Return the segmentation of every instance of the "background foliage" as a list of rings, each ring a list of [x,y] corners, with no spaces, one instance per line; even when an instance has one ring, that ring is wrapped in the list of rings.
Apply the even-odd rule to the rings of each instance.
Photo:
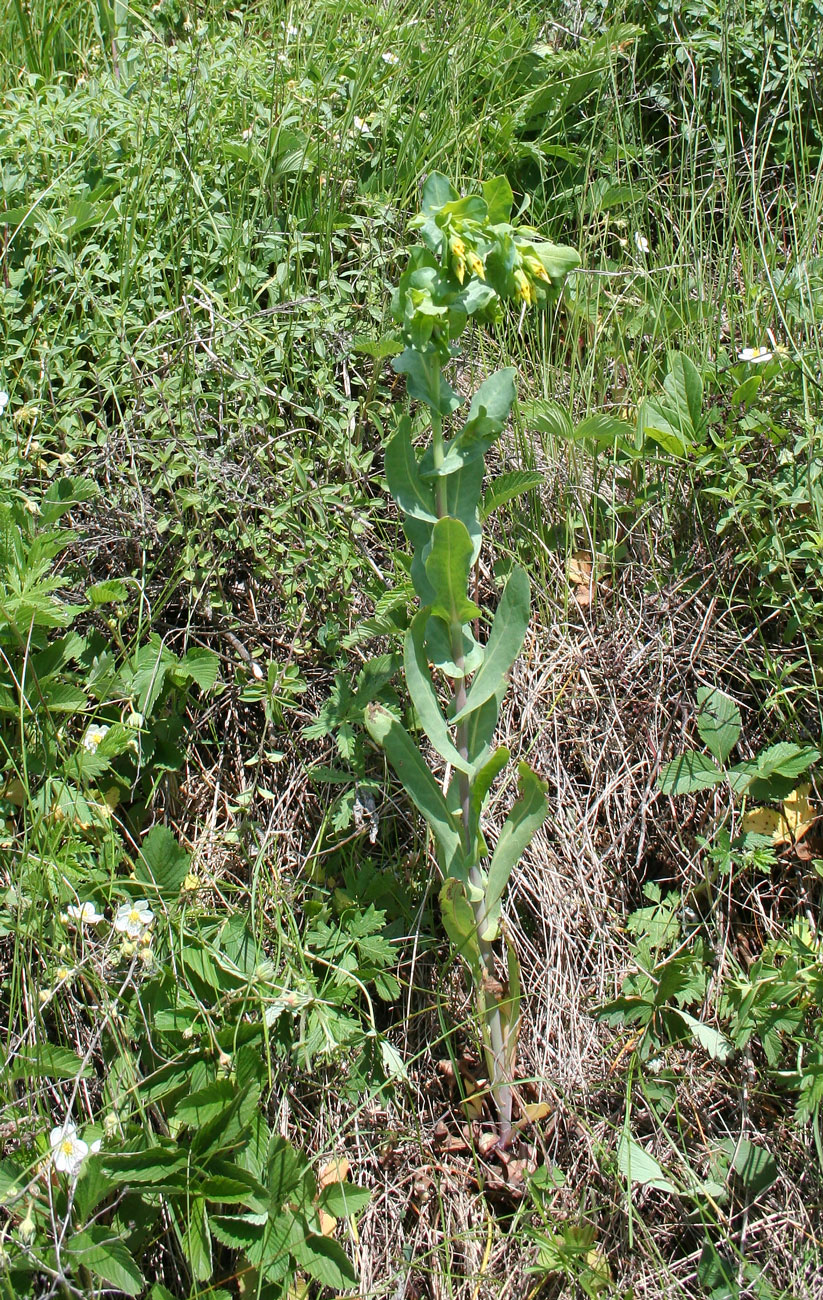
[[[821,610],[821,11],[819,0],[536,5],[312,0],[308,5],[16,0],[0,14],[0,399],[0,997],[4,1051],[0,1089],[0,1285],[8,1295],[298,1296],[356,1288],[362,1295],[816,1296],[821,1266],[821,1044],[819,799]],[[505,742],[549,783],[551,819],[514,875],[503,915],[523,968],[524,1018],[513,1159],[486,1158],[491,1121],[466,991],[439,929],[428,843],[358,721],[371,699],[410,716],[396,673],[414,596],[382,470],[401,389],[390,311],[424,175],[439,170],[462,190],[503,173],[523,219],[583,257],[556,308],[538,320],[511,309],[494,335],[476,327],[449,379],[462,396],[495,370],[515,366],[521,387],[480,507],[490,535],[474,580],[492,603],[516,563],[528,569],[537,607],[503,720]],[[515,795],[504,781],[491,794],[490,834],[498,834]]]

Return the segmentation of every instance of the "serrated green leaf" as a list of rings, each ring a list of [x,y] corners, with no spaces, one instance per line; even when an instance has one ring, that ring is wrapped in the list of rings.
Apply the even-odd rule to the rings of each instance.
[[[218,678],[220,662],[218,655],[209,649],[201,647],[193,647],[187,651],[174,670],[176,676],[183,677],[199,686],[201,690],[208,691],[214,686]]]
[[[28,1045],[20,1049],[14,1057],[10,1075],[12,1079],[40,1077],[58,1079],[85,1079],[91,1077],[93,1073],[92,1067],[70,1049],[57,1045],[46,1043]]]
[[[648,1186],[677,1195],[677,1189],[666,1176],[658,1161],[637,1142],[624,1132],[621,1136],[617,1154],[618,1164],[621,1173],[633,1184]]]
[[[350,1217],[360,1212],[369,1202],[371,1198],[371,1193],[369,1189],[361,1187],[343,1181],[329,1183],[321,1192],[318,1202],[319,1206],[335,1218]]]
[[[724,764],[739,738],[741,727],[741,715],[737,704],[727,695],[715,687],[702,687],[697,691],[698,712],[696,721],[698,732],[703,742],[718,761]]]
[[[135,877],[142,883],[151,885],[162,893],[176,896],[190,868],[190,855],[179,843],[169,828],[156,824],[142,842],[140,856],[135,865]]]
[[[304,1180],[307,1165],[287,1140],[278,1135],[274,1135],[270,1142],[266,1160],[266,1179],[272,1206],[278,1208],[294,1197]]]
[[[205,1201],[199,1197],[194,1197],[189,1205],[186,1225],[182,1240],[183,1250],[194,1278],[199,1281],[208,1281],[212,1274],[212,1244],[207,1211]]]
[[[734,1053],[734,1047],[732,1043],[725,1035],[715,1028],[696,1018],[681,1008],[676,1013],[691,1032],[694,1039],[707,1053],[710,1058],[722,1062],[728,1061]]]
[[[237,1084],[229,1079],[218,1079],[182,1098],[175,1107],[174,1116],[179,1123],[200,1128],[233,1107],[239,1095]]]
[[[93,1274],[127,1296],[138,1296],[145,1285],[145,1280],[129,1250],[113,1233],[111,1228],[100,1225],[91,1225],[72,1236],[66,1244],[65,1249],[75,1265],[87,1269]]]
[[[566,408],[551,400],[541,400],[524,403],[522,411],[526,427],[545,434],[551,438],[560,440],[573,439],[574,431],[571,419]]]
[[[712,759],[698,751],[687,751],[664,766],[658,775],[658,789],[665,795],[680,795],[709,788],[722,782],[724,775]]]
[[[528,625],[530,613],[530,592],[528,576],[522,568],[516,567],[511,572],[496,612],[482,664],[472,682],[464,705],[451,721],[460,722],[498,692],[521,649]]]
[[[314,1234],[308,1234],[303,1241],[295,1241],[292,1246],[292,1253],[299,1266],[322,1286],[339,1290],[356,1285],[357,1275],[350,1261],[340,1245],[331,1239]]]
[[[516,470],[497,475],[483,496],[482,506],[479,512],[481,522],[485,521],[497,508],[511,500],[542,485],[545,476],[540,471]]]
[[[106,604],[124,602],[128,595],[128,588],[125,582],[119,579],[100,581],[86,588],[86,599],[92,607],[96,608]]]
[[[145,1183],[166,1184],[172,1175],[186,1171],[188,1164],[188,1153],[180,1148],[175,1141],[163,1139],[147,1150],[136,1151],[102,1152],[101,1160],[104,1171],[122,1185]],[[185,1187],[185,1177],[180,1186]]]

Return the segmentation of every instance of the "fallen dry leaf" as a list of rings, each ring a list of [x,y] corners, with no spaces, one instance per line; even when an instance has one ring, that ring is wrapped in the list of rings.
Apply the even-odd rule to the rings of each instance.
[[[332,1184],[345,1181],[350,1171],[350,1163],[346,1157],[340,1157],[331,1160],[323,1165],[318,1174],[317,1185],[319,1191]]]
[[[769,836],[776,847],[796,843],[809,831],[819,815],[809,801],[810,785],[806,783],[796,788],[783,802],[782,811],[765,807],[755,807],[746,812],[741,823],[744,832]]]
[[[525,1104],[521,1107],[522,1111],[523,1120],[530,1124],[534,1124],[547,1117],[552,1113],[552,1108],[550,1104],[545,1102],[538,1103],[529,1103]]]
[[[326,1237],[332,1237],[337,1227],[337,1219],[328,1213],[321,1207],[318,1212],[319,1216],[320,1226],[322,1235]]]

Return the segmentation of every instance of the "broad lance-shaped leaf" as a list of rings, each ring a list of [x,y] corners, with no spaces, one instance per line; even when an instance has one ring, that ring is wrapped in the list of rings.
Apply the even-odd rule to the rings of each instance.
[[[485,465],[481,459],[470,464],[459,468],[445,480],[446,496],[446,514],[461,521],[465,526],[471,538],[472,544],[472,565],[476,560],[481,549],[482,537],[482,529],[479,517],[479,506]]]
[[[468,755],[471,762],[477,766],[485,762],[497,723],[499,712],[506,690],[507,684],[504,680],[496,692],[466,719],[465,724]]]
[[[476,671],[482,663],[485,649],[475,640],[470,624],[464,624],[461,631],[462,668],[455,661],[455,649],[450,632],[440,618],[428,617],[425,629],[425,648],[428,660],[452,680],[458,680]]]
[[[461,521],[446,516],[437,522],[432,529],[431,551],[425,563],[426,574],[435,592],[431,610],[432,615],[439,617],[450,627],[459,627],[480,614],[480,610],[468,597],[467,592],[469,571],[472,563],[473,545],[467,529]]]
[[[500,175],[482,184],[483,197],[487,205],[489,222],[493,225],[509,222],[514,196],[507,177]]]
[[[437,518],[434,501],[434,492],[431,484],[421,479],[417,457],[411,439],[411,420],[405,415],[399,422],[398,426],[385,451],[385,472],[390,492],[397,504],[406,514],[425,521],[435,522]]]
[[[521,796],[512,809],[503,827],[489,866],[485,902],[486,922],[482,938],[492,942],[497,936],[502,898],[511,873],[537,829],[541,826],[548,814],[546,795],[547,786],[524,762],[518,768],[521,790]]]
[[[497,609],[482,665],[471,684],[464,706],[451,721],[460,722],[497,692],[520,652],[528,625],[530,593],[528,576],[522,568],[517,567],[511,573]]]
[[[445,875],[462,875],[464,871],[464,859],[461,833],[457,822],[450,812],[440,788],[405,728],[385,707],[372,702],[367,708],[364,717],[366,727],[373,740],[383,748],[404,788],[418,809],[426,819],[435,837],[442,856],[441,864]]]
[[[414,348],[407,347],[391,364],[396,373],[406,374],[408,396],[426,403],[430,409],[444,417],[449,415],[461,404],[461,398],[451,387],[441,372],[441,361],[436,352],[422,352]]]
[[[509,367],[496,372],[483,383],[473,396],[465,424],[461,430],[447,446],[445,458],[439,469],[435,470],[426,466],[423,470],[424,477],[449,475],[461,467],[481,458],[503,430],[515,397],[514,369]]]
[[[425,630],[429,615],[428,609],[423,609],[418,612],[406,634],[404,646],[404,663],[407,686],[419,720],[427,736],[441,757],[456,768],[471,776],[474,771],[473,765],[461,755],[451,740],[447,723],[442,713],[430,675],[424,646]]]
[[[411,576],[415,591],[422,605],[431,605],[435,597],[435,591],[426,574],[425,562],[430,551],[433,525],[408,514],[403,523],[404,530],[413,550],[411,569]]]
[[[482,843],[485,852],[485,845],[480,828],[480,819],[483,807],[493,783],[508,761],[510,756],[509,750],[504,746],[500,746],[476,772],[471,788],[470,816],[471,820],[471,845]]]
[[[458,471],[445,480],[445,514],[452,518],[460,520],[465,526],[472,542],[471,563],[475,562],[480,551],[482,540],[482,530],[478,514],[478,508],[484,468],[481,460]],[[411,577],[422,605],[431,605],[435,598],[434,590],[426,574],[426,563],[431,551],[433,522],[411,513],[406,513],[404,529],[413,549]]]
[[[464,884],[454,877],[447,877],[440,892],[441,915],[446,932],[454,948],[466,960],[473,972],[480,974],[482,966],[477,935],[477,921],[474,910],[467,899]]]

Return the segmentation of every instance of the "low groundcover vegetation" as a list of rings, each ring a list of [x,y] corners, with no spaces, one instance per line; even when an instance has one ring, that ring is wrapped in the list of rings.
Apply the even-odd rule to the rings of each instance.
[[[343,1294],[389,1300],[573,1297],[820,1300],[823,1272],[823,766],[823,248],[823,6],[762,0],[442,4],[187,0],[13,0],[0,16],[0,1295],[302,1300]]]

